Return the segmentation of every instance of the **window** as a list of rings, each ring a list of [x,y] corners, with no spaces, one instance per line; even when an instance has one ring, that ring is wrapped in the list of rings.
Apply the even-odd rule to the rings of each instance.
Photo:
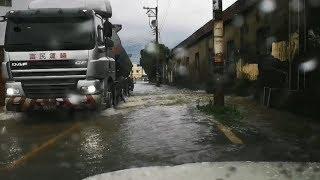
[[[249,30],[248,24],[244,23],[242,27],[240,29],[240,41],[241,47],[244,47],[245,45],[245,36],[248,34]]]
[[[256,34],[257,37],[256,46],[257,49],[256,50],[258,55],[264,55],[271,54],[272,47],[272,43],[268,42],[269,41],[268,39],[270,35],[270,28],[268,27],[263,27],[258,30]]]
[[[6,6],[11,7],[12,5],[12,0],[0,0],[0,6]]]
[[[177,61],[177,65],[180,66],[181,62],[181,60],[179,58]]]
[[[190,58],[188,56],[186,59],[186,67],[189,68],[190,60]]]
[[[95,19],[97,26],[97,35],[98,45],[101,46],[105,45],[103,30],[103,21],[101,17],[97,15],[96,14]]]
[[[229,41],[227,43],[227,49],[226,56],[227,54],[226,65],[228,66],[233,63],[235,63],[236,48],[235,44],[233,40]]]
[[[196,66],[196,70],[199,71],[200,71],[200,57],[199,52],[195,54],[195,61],[196,65],[195,63]]]
[[[53,17],[48,21],[37,18],[27,18],[19,17],[18,21],[13,18],[8,19],[7,23],[5,43],[5,49],[12,52],[15,51],[33,51],[62,50],[83,50],[90,49],[94,48],[95,44],[95,40],[93,36],[94,32],[94,24],[93,20],[89,18],[59,17]],[[80,34],[78,29],[82,29]],[[54,44],[53,46],[52,39],[54,39]]]
[[[210,65],[211,66],[214,60],[214,53],[213,48],[209,48],[208,50],[209,54],[208,65]]]

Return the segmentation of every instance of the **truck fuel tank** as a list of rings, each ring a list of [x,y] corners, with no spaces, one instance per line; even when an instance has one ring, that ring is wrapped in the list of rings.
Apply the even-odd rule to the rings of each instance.
[[[97,60],[90,60],[88,64],[87,75],[87,79],[103,79],[107,77],[109,75],[113,75],[111,74],[115,73],[115,60],[111,58],[105,57],[104,57]]]

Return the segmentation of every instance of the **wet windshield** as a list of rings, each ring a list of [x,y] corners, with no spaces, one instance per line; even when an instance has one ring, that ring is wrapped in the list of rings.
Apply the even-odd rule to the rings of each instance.
[[[6,35],[5,48],[8,51],[32,51],[55,50],[73,50],[92,49],[94,45],[94,28],[92,19],[80,18],[16,18],[8,19]]]

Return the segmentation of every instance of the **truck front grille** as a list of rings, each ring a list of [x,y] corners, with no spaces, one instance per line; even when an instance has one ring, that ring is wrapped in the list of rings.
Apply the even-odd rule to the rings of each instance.
[[[76,93],[77,89],[77,82],[82,79],[86,78],[87,67],[87,63],[80,63],[80,65],[76,65],[75,60],[52,60],[48,61],[26,61],[13,62],[10,64],[11,72],[13,80],[17,81],[22,83],[23,89],[26,95],[26,97],[34,99],[61,98],[68,97],[71,93]],[[16,63],[15,65],[19,63],[25,65],[19,67],[13,65],[12,63]],[[25,63],[27,62],[27,66]]]
[[[70,80],[66,81],[56,81],[58,80],[52,81],[44,81],[40,80],[34,81],[35,80],[31,81],[23,81],[23,89],[25,92],[27,97],[35,99],[35,98],[39,99],[56,98],[63,98],[73,93],[76,93],[77,86],[77,82],[75,81]]]

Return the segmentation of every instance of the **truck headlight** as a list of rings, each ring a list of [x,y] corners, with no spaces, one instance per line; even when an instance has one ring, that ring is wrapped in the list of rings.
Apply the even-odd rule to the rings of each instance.
[[[81,87],[81,92],[87,94],[95,94],[97,91],[96,87],[93,85],[89,85],[91,86],[85,86]]]
[[[102,90],[101,83],[99,80],[81,80],[79,81],[78,82],[78,83],[77,87],[82,94],[87,95],[92,95],[99,94],[101,91]]]
[[[7,88],[6,93],[7,96],[10,96],[19,95],[20,93],[19,89],[9,88]]]
[[[92,94],[96,92],[96,87],[93,85],[89,86],[87,89],[88,93]]]

